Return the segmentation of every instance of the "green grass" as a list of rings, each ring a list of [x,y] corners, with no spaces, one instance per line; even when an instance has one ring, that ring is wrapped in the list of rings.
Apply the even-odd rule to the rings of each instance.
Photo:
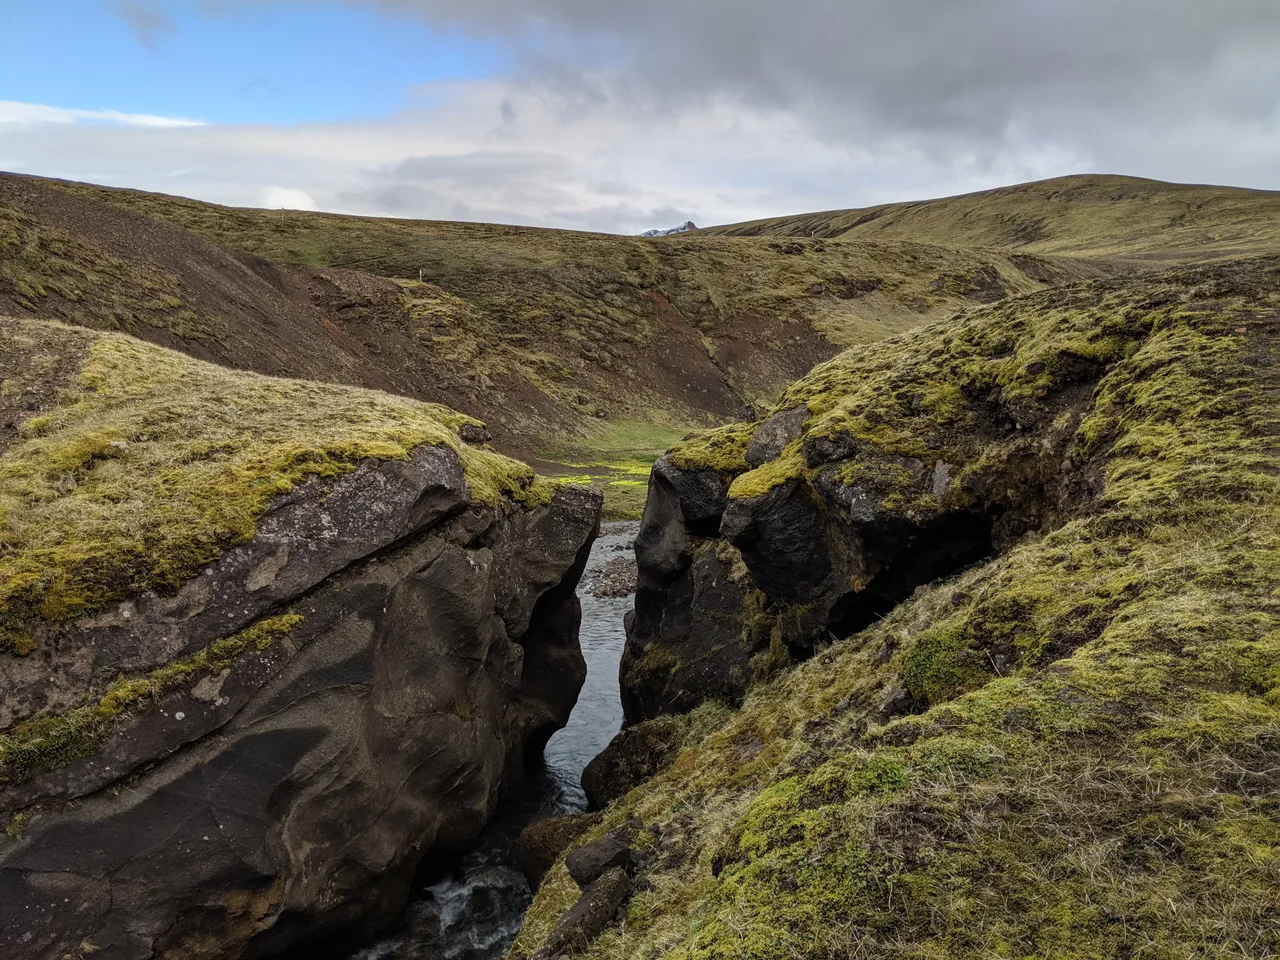
[[[604,494],[604,520],[638,520],[642,514],[647,494],[648,478],[654,461],[693,427],[670,424],[668,416],[655,413],[648,422],[621,421],[601,424],[582,438],[563,442],[540,453],[538,458],[543,472],[562,481],[591,485]]]
[[[1272,261],[1077,290],[1065,298],[1032,297],[971,313],[914,337],[844,356],[795,385],[788,400],[807,399],[816,412],[808,433],[838,424],[858,435],[859,459],[938,448],[974,470],[1015,451],[954,386],[976,384],[1025,414],[1028,441],[1064,435],[1081,469],[1096,470],[1103,484],[1096,499],[1075,500],[1057,525],[951,580],[923,589],[882,621],[752,692],[737,716],[609,811],[594,836],[637,818],[662,837],[625,917],[580,955],[593,958],[909,958],[1255,958],[1280,952],[1275,916],[1280,879],[1280,589],[1280,492],[1274,463],[1280,435],[1280,290]],[[535,900],[512,958],[527,959],[570,897],[556,876]],[[1054,358],[1084,347],[1103,360],[1095,389],[1075,394],[1054,378]],[[916,699],[915,713],[882,724],[875,714],[888,689],[901,685]],[[725,446],[694,440],[682,455],[722,468]]]
[[[474,500],[493,503],[505,497],[532,502],[547,501],[552,486],[524,465],[462,443],[455,431],[472,420],[449,409],[365,390],[234,372],[119,335],[86,335],[69,343],[84,355],[63,358],[80,371],[53,409],[22,424],[20,440],[0,454],[0,636],[11,653],[30,652],[29,627],[38,621],[63,622],[92,614],[108,603],[146,590],[173,591],[228,547],[248,540],[271,499],[310,477],[334,477],[350,471],[363,459],[401,460],[421,445],[448,446],[461,457]],[[11,339],[40,340],[49,326],[36,322],[2,321],[0,346]]]

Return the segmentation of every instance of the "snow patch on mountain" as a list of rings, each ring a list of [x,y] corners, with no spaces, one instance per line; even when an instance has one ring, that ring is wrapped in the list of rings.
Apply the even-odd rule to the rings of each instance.
[[[681,233],[697,231],[699,229],[693,221],[687,221],[683,224],[674,228],[664,229],[655,229],[644,232],[641,237],[660,237],[673,235]]]

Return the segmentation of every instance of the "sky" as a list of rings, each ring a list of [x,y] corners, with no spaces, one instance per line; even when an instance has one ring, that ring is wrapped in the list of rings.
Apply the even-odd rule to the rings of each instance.
[[[0,0],[0,169],[178,194],[219,203],[421,218],[485,221],[628,233],[694,220],[700,225],[947,195],[1071,173],[1116,173],[1170,180],[1280,189],[1280,0],[598,0]]]

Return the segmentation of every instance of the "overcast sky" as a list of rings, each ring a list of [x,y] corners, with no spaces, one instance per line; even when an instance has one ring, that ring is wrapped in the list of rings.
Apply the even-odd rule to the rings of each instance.
[[[414,217],[481,220],[633,233],[692,219],[701,224],[943,195],[1076,172],[1101,172],[1280,189],[1280,0],[467,0],[43,0],[0,0],[0,169],[144,188],[226,203]]]

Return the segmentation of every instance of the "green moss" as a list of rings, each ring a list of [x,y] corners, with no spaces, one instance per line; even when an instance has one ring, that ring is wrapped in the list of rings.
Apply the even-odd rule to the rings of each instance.
[[[737,715],[608,813],[613,823],[635,818],[663,830],[641,905],[586,954],[597,959],[657,955],[679,958],[876,956],[945,958],[1264,957],[1280,950],[1272,915],[1280,873],[1280,811],[1275,800],[1280,695],[1280,493],[1274,468],[1280,359],[1273,350],[1278,297],[1273,264],[1263,262],[1078,288],[1051,298],[1039,295],[962,315],[952,324],[840,358],[799,383],[782,406],[812,397],[816,429],[882,427],[878,440],[856,436],[856,459],[903,457],[906,437],[979,479],[978,461],[1033,455],[1041,438],[1064,444],[1093,489],[1063,503],[1053,526],[952,580],[923,589],[874,626],[755,689]],[[897,684],[910,689],[915,713],[883,724],[877,711]],[[991,429],[990,410],[1003,408],[1025,419],[1010,437]]]
[[[981,653],[968,647],[966,632],[960,626],[945,630],[933,631],[922,636],[913,643],[906,655],[902,670],[903,679],[911,695],[919,702],[930,704],[941,703],[964,691],[983,684],[992,676],[992,671]]]
[[[679,443],[668,452],[674,465],[683,469],[706,469],[715,470],[725,475],[735,475],[750,469],[744,456],[754,433],[754,425],[733,425],[702,432]]]
[[[798,479],[808,475],[801,441],[797,439],[788,445],[778,457],[758,468],[742,474],[735,479],[729,491],[730,499],[748,499],[761,496],[793,479]]]
[[[21,441],[0,455],[0,639],[12,653],[30,652],[27,629],[35,620],[61,622],[91,614],[112,601],[148,590],[173,591],[230,546],[247,541],[271,500],[309,478],[330,478],[349,472],[364,459],[404,460],[420,445],[443,445],[459,453],[474,500],[494,504],[506,498],[530,505],[548,503],[558,484],[537,478],[528,466],[462,443],[455,431],[472,420],[444,408],[363,390],[233,372],[121,336],[100,334],[93,341],[76,384],[63,392],[54,410],[23,425]],[[23,327],[0,328],[0,340]]]
[[[120,716],[142,714],[152,709],[169,693],[188,686],[202,676],[216,675],[229,668],[244,654],[269,649],[273,643],[287,636],[303,622],[303,616],[286,614],[261,621],[234,635],[217,641],[195,654],[137,677],[118,679],[90,703],[59,714],[43,716],[19,725],[0,737],[0,779],[11,781],[24,779],[92,754],[111,734]]]

